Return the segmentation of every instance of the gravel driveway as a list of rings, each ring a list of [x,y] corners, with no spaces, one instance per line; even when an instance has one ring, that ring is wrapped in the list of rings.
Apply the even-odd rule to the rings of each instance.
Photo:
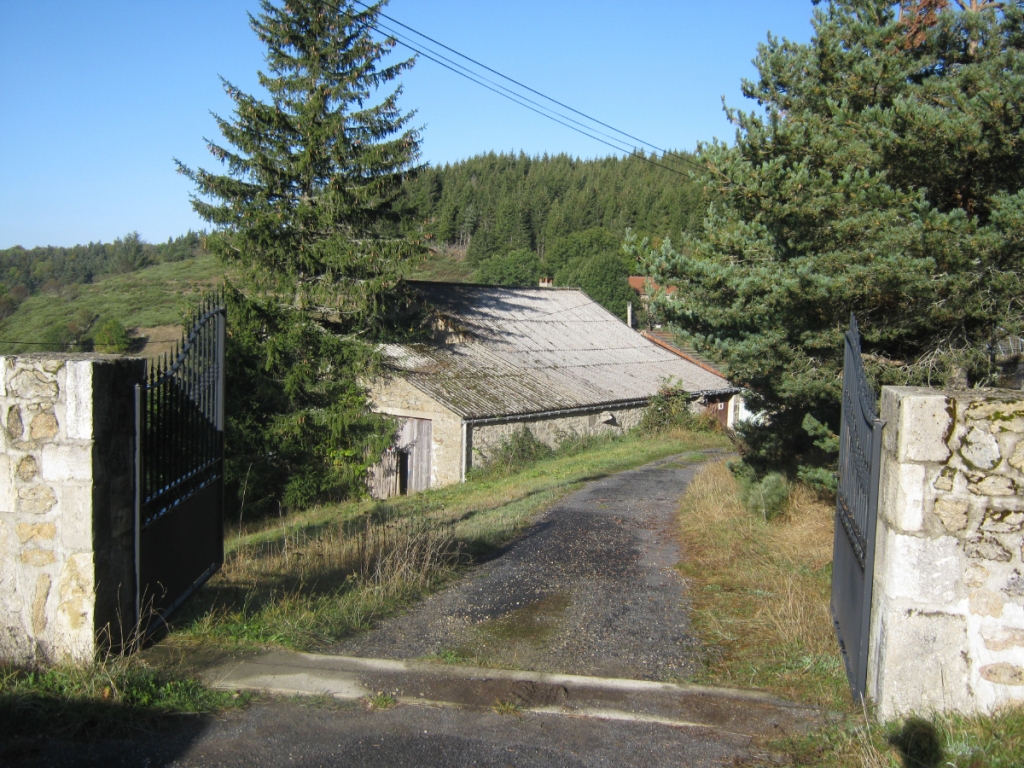
[[[572,674],[669,681],[685,678],[695,670],[698,642],[690,633],[685,582],[674,568],[681,558],[674,520],[680,497],[705,457],[686,453],[593,482],[546,512],[527,532],[505,547],[496,557],[470,570],[464,578],[418,605],[407,614],[384,621],[376,629],[324,650],[345,655],[398,659],[440,657],[448,660]]]

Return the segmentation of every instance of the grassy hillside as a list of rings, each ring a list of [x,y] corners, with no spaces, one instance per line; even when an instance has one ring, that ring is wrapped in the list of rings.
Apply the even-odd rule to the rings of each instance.
[[[108,320],[114,319],[129,329],[146,329],[163,326],[178,326],[182,310],[203,291],[218,286],[225,274],[225,269],[214,256],[206,255],[192,259],[157,265],[126,274],[105,276],[90,284],[68,286],[57,292],[47,292],[28,298],[0,326],[0,353],[5,354],[45,350],[53,338],[72,324],[88,328],[81,337],[88,340],[92,331]]]
[[[473,266],[467,263],[465,259],[447,251],[432,252],[423,259],[411,261],[404,265],[402,272],[405,278],[411,280],[439,281],[444,282],[473,282],[475,270]]]

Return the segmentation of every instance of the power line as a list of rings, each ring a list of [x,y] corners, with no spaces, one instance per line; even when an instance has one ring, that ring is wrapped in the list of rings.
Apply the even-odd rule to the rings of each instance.
[[[525,108],[568,128],[614,149],[644,161],[657,167],[682,176],[688,176],[684,172],[672,167],[658,162],[629,148],[617,145],[593,135],[582,129],[563,121],[564,116],[555,116],[542,111],[520,100],[525,97],[509,95],[467,73],[447,64],[391,33],[386,32],[375,24],[370,24],[376,29],[410,50],[471,81]],[[703,170],[700,166],[695,163],[688,161],[698,169]]]
[[[378,15],[480,67],[538,96],[619,134],[662,153],[688,163],[700,167],[689,158],[668,151],[614,127],[561,102],[482,63],[409,26],[382,12],[378,11]],[[353,0],[365,8],[370,9],[362,0]]]
[[[495,93],[577,132],[614,149],[644,160],[664,169],[682,175],[686,175],[676,169],[653,160],[630,149],[614,145],[586,131],[563,122],[570,121],[616,141],[618,140],[533,101],[522,95],[502,86],[495,84],[501,91],[487,84],[494,81],[481,81],[482,76],[434,51],[427,53],[405,40],[394,31],[374,20],[369,25],[416,53]],[[701,171],[705,168],[689,158],[670,152],[577,110],[486,65],[379,11],[377,15],[394,23],[470,62],[538,96],[619,134],[662,153],[663,157],[672,157]],[[523,99],[549,112],[544,112],[529,106],[518,99]],[[352,1],[370,11],[371,7],[361,0]]]
[[[477,73],[435,51],[430,51],[431,56],[426,57],[437,63],[442,63],[436,60],[441,59],[466,73],[465,76],[481,85],[486,82],[517,99],[524,101],[546,111],[543,115],[547,117],[552,117],[546,113],[553,113],[556,117],[570,122],[580,127],[616,142],[622,142],[617,137],[609,135],[594,128],[557,112],[531,99]],[[378,22],[373,23],[374,28],[385,33],[407,47],[414,50],[406,41],[402,40],[397,32]],[[628,147],[620,147],[619,151],[628,153],[633,150]],[[596,138],[587,132],[587,137]],[[420,51],[420,55],[426,55]]]
[[[65,345],[55,342],[37,342],[9,340],[0,340],[0,345],[23,346],[34,346],[59,347],[65,351],[73,350],[83,346],[81,342],[70,342]],[[53,349],[49,349],[44,351],[56,351]]]
[[[679,175],[686,176],[683,172],[653,160],[648,157],[628,148],[614,144],[566,122],[559,118],[564,116],[556,116],[542,111],[522,101],[515,95],[509,95],[467,73],[449,65],[409,43],[372,25],[376,29],[394,39],[400,44],[417,54],[422,56],[459,75],[525,108],[579,133],[614,149],[642,160],[658,167]]]
[[[512,92],[506,93],[491,85],[486,81],[479,79],[476,74],[455,68],[460,65],[451,66],[433,55],[407,42],[388,31],[386,27],[372,25],[376,29],[415,53],[503,97],[525,108],[605,145],[617,151],[642,157],[630,148],[602,139],[582,129],[563,121],[568,119],[563,116],[542,111],[543,107],[539,108],[532,106],[522,99],[527,98]],[[677,173],[681,173],[667,166],[660,166]]]

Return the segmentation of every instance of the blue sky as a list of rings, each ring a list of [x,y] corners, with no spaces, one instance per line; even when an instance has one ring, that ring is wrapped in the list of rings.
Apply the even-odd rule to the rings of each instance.
[[[219,138],[210,111],[231,115],[217,75],[256,93],[256,71],[263,66],[263,51],[247,24],[246,11],[258,12],[258,0],[32,0],[0,0],[0,248],[109,241],[134,229],[154,243],[205,225],[190,209],[190,182],[175,173],[172,158],[214,169],[203,138]],[[633,2],[534,0],[500,3],[477,0],[393,0],[384,12],[509,76],[657,146],[693,150],[699,140],[732,139],[734,131],[722,114],[721,98],[747,109],[739,89],[741,79],[756,74],[751,61],[768,32],[800,42],[810,39],[811,0],[703,0],[637,0]],[[404,79],[403,106],[415,110],[423,131],[422,160],[438,165],[488,151],[563,152],[586,158],[614,154],[612,149],[529,112],[424,59]]]

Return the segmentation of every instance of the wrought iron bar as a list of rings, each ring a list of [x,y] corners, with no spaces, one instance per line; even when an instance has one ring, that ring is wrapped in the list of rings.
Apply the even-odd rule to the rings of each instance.
[[[219,478],[222,471],[220,462],[223,424],[223,365],[220,358],[224,336],[224,307],[219,303],[208,301],[194,314],[195,322],[170,360],[166,354],[150,369],[143,395],[143,438],[140,499],[143,506],[141,524],[145,526],[189,496],[209,485],[211,472]]]

